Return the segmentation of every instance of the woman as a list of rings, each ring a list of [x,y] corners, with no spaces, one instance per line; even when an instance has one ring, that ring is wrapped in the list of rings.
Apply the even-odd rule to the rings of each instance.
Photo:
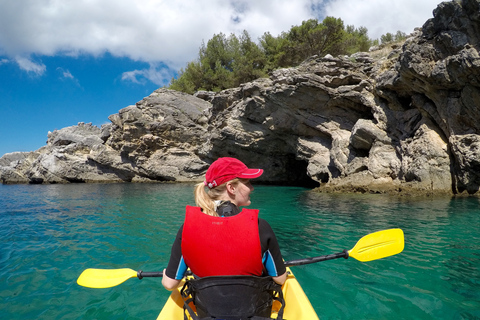
[[[263,174],[263,169],[250,169],[240,161],[234,158],[225,157],[215,160],[206,172],[205,182],[197,185],[194,193],[197,207],[187,206],[185,222],[179,231],[174,242],[169,263],[163,274],[162,283],[167,290],[172,290],[178,287],[188,267],[197,277],[240,275],[271,276],[276,283],[283,284],[286,279],[286,270],[274,232],[266,221],[258,217],[258,210],[244,209],[240,211],[239,207],[250,206],[250,194],[253,190],[250,179],[257,178]],[[209,188],[207,193],[204,188]]]

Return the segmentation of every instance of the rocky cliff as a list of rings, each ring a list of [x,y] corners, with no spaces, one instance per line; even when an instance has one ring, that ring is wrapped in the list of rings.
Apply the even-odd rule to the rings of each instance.
[[[273,71],[269,78],[260,79],[219,93],[197,92],[194,96],[164,89],[157,90],[134,106],[130,106],[109,117],[111,123],[100,128],[84,123],[49,133],[47,145],[34,152],[5,154],[0,160],[0,178],[3,183],[38,183],[156,181],[200,181],[208,165],[218,157],[229,156],[238,157],[248,165],[265,168],[262,182],[322,187],[327,190],[358,190],[362,191],[413,190],[420,192],[478,193],[480,185],[480,0],[464,0],[441,3],[434,11],[434,17],[417,30],[400,47],[393,46],[387,54],[382,55],[377,51],[342,57],[312,57],[297,67]]]

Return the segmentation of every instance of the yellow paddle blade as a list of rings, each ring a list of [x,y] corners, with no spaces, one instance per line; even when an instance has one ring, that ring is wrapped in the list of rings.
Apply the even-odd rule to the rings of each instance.
[[[120,284],[129,279],[137,276],[137,272],[131,269],[126,268],[118,269],[96,269],[91,268],[84,270],[77,280],[77,283],[82,286],[92,288],[107,288],[115,286]]]
[[[364,262],[379,259],[400,253],[404,248],[404,235],[402,229],[389,229],[369,234],[361,238],[357,243],[354,248],[348,251],[349,255],[350,256],[360,261]]]

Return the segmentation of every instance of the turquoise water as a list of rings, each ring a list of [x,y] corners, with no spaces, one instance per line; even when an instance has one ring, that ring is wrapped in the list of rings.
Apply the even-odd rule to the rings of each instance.
[[[478,198],[424,198],[418,199],[391,197],[383,195],[330,195],[313,193],[301,188],[289,187],[256,186],[252,195],[253,207],[261,209],[261,216],[269,221],[276,233],[286,260],[329,254],[352,248],[363,235],[383,229],[398,227],[404,230],[406,240],[405,249],[401,254],[381,260],[364,263],[351,259],[340,259],[292,268],[321,319],[480,319],[480,202]],[[146,271],[161,271],[168,261],[171,244],[183,218],[184,205],[193,203],[192,184],[78,184],[74,185],[0,185],[0,319],[155,319],[169,295],[156,278],[131,279],[116,287],[107,289],[90,289],[76,285],[76,279],[85,268],[129,268]]]

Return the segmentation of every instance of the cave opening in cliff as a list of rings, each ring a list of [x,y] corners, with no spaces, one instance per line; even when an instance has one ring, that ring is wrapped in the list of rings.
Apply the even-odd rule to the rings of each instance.
[[[298,160],[291,157],[287,162],[286,170],[291,178],[289,184],[290,185],[303,187],[310,188],[315,188],[320,186],[319,182],[313,179],[308,175],[307,170],[308,162],[304,160]]]

